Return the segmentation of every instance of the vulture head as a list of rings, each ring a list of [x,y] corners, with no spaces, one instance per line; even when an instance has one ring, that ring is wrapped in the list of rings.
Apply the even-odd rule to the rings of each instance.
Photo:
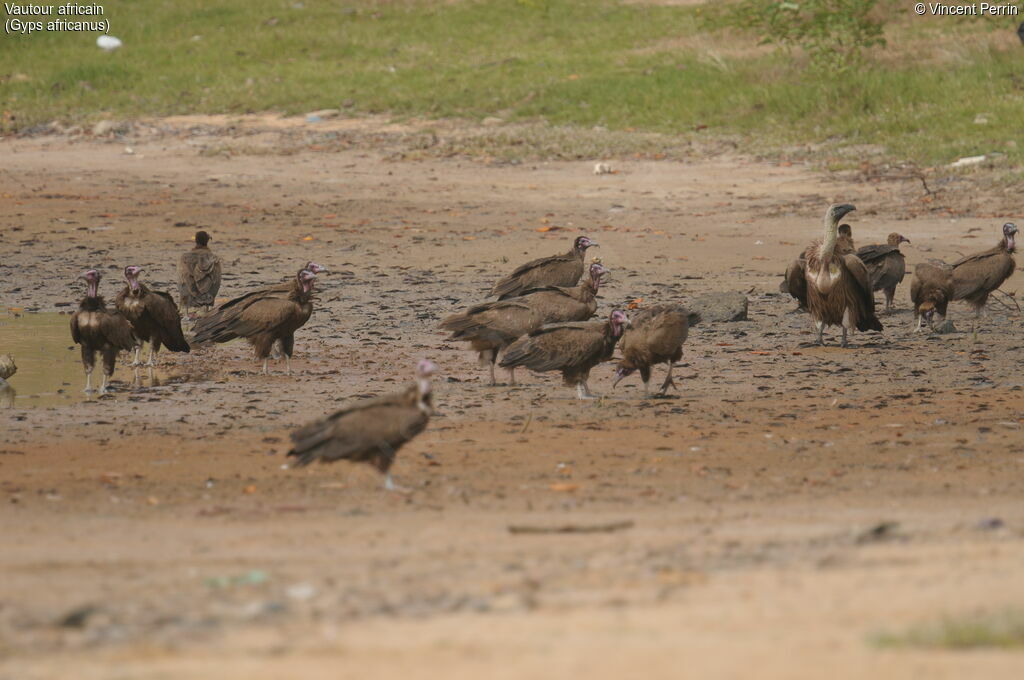
[[[96,297],[98,294],[98,286],[103,274],[95,269],[90,269],[85,272],[79,277],[85,280],[87,284],[87,296],[92,297]]]
[[[312,261],[308,261],[304,268],[304,269],[313,273],[313,274],[328,273],[327,268]]]
[[[894,232],[889,235],[887,241],[887,245],[898,247],[902,242],[910,243],[911,241],[900,234]]]
[[[589,270],[591,281],[591,287],[596,291],[599,287],[602,281],[602,277],[610,273],[610,271],[599,262],[595,262],[590,265]]]
[[[312,272],[306,269],[304,269],[299,271],[296,277],[301,290],[305,293],[310,293],[313,289],[313,284],[316,279],[316,275]]]
[[[419,409],[428,415],[433,415],[433,410],[430,397],[431,393],[431,388],[430,377],[436,372],[437,367],[433,362],[428,359],[421,359],[417,364],[415,373],[418,391],[418,400],[417,405]]]
[[[124,276],[130,288],[131,292],[135,293],[139,291],[139,282],[138,280],[139,276],[143,270],[143,268],[135,265],[131,265],[124,268]]]
[[[197,245],[202,247],[206,247],[211,239],[210,235],[204,231],[197,231],[194,237],[194,240]]]
[[[624,330],[624,328],[630,325],[628,317],[622,310],[613,310],[610,315],[609,320],[612,330],[613,337],[620,337]]]
[[[580,236],[575,239],[574,244],[574,251],[582,256],[589,247],[599,247],[598,243],[584,236]]]
[[[838,233],[840,236],[844,236],[848,238],[852,238],[852,229],[850,225],[846,223],[840,225],[838,229]]]
[[[1018,231],[1017,226],[1013,223],[1008,222],[1003,225],[1003,232],[1006,250],[1009,252],[1014,252],[1015,246],[1015,235]]]
[[[921,304],[919,308],[919,312],[921,316],[930,327],[934,327],[934,321],[938,312],[933,301],[926,301]]]
[[[619,364],[616,370],[615,376],[612,387],[614,388],[623,378],[627,377],[636,371],[636,367],[631,364],[628,360],[623,359]]]
[[[852,204],[834,204],[829,207],[825,217],[833,224],[837,224],[844,216],[856,209]]]

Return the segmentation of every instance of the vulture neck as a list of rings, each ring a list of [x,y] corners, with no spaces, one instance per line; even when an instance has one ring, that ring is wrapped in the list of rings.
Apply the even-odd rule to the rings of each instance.
[[[417,378],[417,396],[416,405],[418,409],[426,415],[431,415],[432,411],[429,403],[431,390],[431,384],[429,378]]]
[[[825,236],[819,252],[823,265],[827,265],[833,257],[838,238],[838,220],[831,216],[827,216],[825,223]]]

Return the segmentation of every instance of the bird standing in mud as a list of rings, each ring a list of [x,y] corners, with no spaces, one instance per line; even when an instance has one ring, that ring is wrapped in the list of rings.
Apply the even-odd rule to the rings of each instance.
[[[108,310],[104,300],[98,293],[98,287],[101,277],[99,270],[90,269],[81,276],[87,282],[87,291],[85,297],[80,301],[78,310],[71,316],[70,327],[73,341],[81,346],[82,363],[87,377],[85,392],[92,393],[91,377],[95,364],[95,354],[100,351],[103,361],[103,377],[100,392],[107,393],[109,379],[113,375],[117,356],[120,351],[129,351],[135,348],[138,341],[127,318],[121,312]]]
[[[953,297],[953,267],[943,262],[935,261],[917,265],[911,281],[910,295],[914,306],[915,317],[917,322],[915,332],[922,330],[922,321],[927,322],[930,328],[934,328],[936,314],[943,320],[946,316],[948,304]]]
[[[356,462],[368,462],[385,475],[385,490],[403,490],[394,484],[390,471],[400,448],[425,429],[433,412],[430,378],[438,368],[430,361],[425,359],[418,362],[415,373],[415,382],[400,392],[357,402],[330,415],[296,430],[291,436],[293,446],[286,456],[297,458],[291,467],[303,467],[315,461],[330,462],[344,459]]]
[[[990,294],[1001,286],[1014,272],[1016,263],[1013,254],[1015,250],[1015,236],[1018,230],[1015,224],[1008,222],[1002,228],[1002,238],[996,246],[985,251],[965,257],[953,264],[953,300],[965,300],[975,311],[974,338],[977,339],[977,324]]]
[[[699,313],[689,311],[681,304],[663,304],[649,307],[632,313],[629,326],[625,331],[619,344],[623,359],[619,362],[613,387],[624,378],[639,370],[643,384],[645,395],[649,394],[649,384],[652,366],[659,363],[667,363],[669,370],[658,394],[664,395],[670,386],[676,388],[672,375],[673,364],[682,358],[682,346],[688,336],[689,328],[702,320]]]
[[[853,253],[841,253],[837,247],[839,222],[843,216],[856,209],[852,204],[837,204],[829,207],[825,215],[825,229],[823,239],[811,243],[805,251],[807,291],[807,305],[818,332],[817,344],[823,344],[823,333],[826,326],[839,325],[843,328],[841,346],[846,347],[848,343],[848,333],[855,328],[860,331],[873,330],[882,331],[882,326],[875,315],[870,279],[862,261]]]
[[[577,387],[577,399],[594,399],[587,383],[591,369],[600,363],[611,359],[616,344],[629,322],[626,312],[613,309],[607,321],[601,321],[549,324],[519,339],[509,347],[499,366],[506,368],[524,366],[536,372],[561,371],[565,385]]]
[[[894,307],[894,297],[897,286],[903,281],[906,271],[905,257],[900,251],[899,247],[901,243],[910,243],[910,240],[898,233],[889,234],[886,244],[876,244],[865,246],[857,250],[857,255],[865,265],[871,280],[873,291],[883,290],[886,301],[886,311],[891,311]]]
[[[495,283],[488,295],[504,299],[517,296],[530,289],[550,286],[565,287],[575,286],[583,275],[585,254],[588,248],[599,246],[596,242],[583,235],[575,239],[571,250],[565,254],[536,259],[520,266],[509,275]]]
[[[193,249],[181,255],[178,265],[179,291],[180,303],[188,317],[190,307],[201,307],[208,311],[213,305],[221,285],[221,261],[208,246],[211,236],[205,231],[197,231],[194,237],[195,245]]]
[[[597,309],[596,296],[603,277],[610,271],[597,261],[590,265],[588,277],[572,288],[554,286],[529,290],[516,297],[481,304],[447,318],[439,325],[441,329],[452,331],[449,340],[470,342],[472,349],[478,352],[482,364],[487,364],[490,371],[490,385],[496,385],[494,366],[499,352],[520,337],[548,323],[588,320]],[[510,383],[515,385],[514,368],[510,372]]]
[[[316,274],[306,269],[301,269],[288,286],[287,297],[281,297],[279,292],[273,289],[244,296],[245,301],[234,305],[225,304],[198,320],[194,328],[193,342],[198,345],[210,342],[223,343],[240,337],[246,339],[252,344],[257,358],[263,360],[262,373],[268,374],[268,358],[275,343],[279,342],[286,361],[286,370],[290,374],[290,361],[294,347],[294,333],[307,322],[313,311],[313,293]]]
[[[170,294],[151,290],[138,280],[143,267],[131,265],[124,268],[125,287],[115,298],[115,306],[129,321],[138,340],[132,365],[138,366],[143,342],[150,342],[150,352],[147,366],[154,366],[155,356],[163,345],[173,352],[190,352],[190,347],[184,337],[179,311]]]

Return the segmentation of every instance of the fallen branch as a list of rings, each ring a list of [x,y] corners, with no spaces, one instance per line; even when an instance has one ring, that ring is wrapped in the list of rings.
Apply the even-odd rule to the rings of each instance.
[[[1022,312],[1020,305],[1012,294],[1006,292],[999,289],[997,289],[992,292],[1002,294],[1011,301],[1012,301],[1018,313]],[[1011,309],[1010,305],[1005,303],[1000,300],[996,299],[996,301],[1004,305],[1007,309]]]
[[[631,520],[627,520],[610,523],[590,525],[566,525],[545,527],[524,525],[508,525],[508,531],[513,534],[574,534],[607,533],[628,529],[633,527],[635,523]]]

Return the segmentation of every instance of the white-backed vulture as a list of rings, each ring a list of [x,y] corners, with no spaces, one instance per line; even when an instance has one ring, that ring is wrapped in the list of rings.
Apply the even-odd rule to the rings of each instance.
[[[494,284],[488,295],[504,299],[517,296],[529,289],[552,286],[563,287],[575,286],[583,275],[586,249],[599,245],[584,235],[575,239],[571,250],[565,254],[536,259],[520,266],[511,273]]]
[[[600,363],[611,359],[615,345],[629,321],[626,313],[620,310],[613,310],[607,321],[576,322],[546,325],[526,336],[520,338],[508,348],[500,364],[504,368],[524,366],[536,372],[561,371],[565,385],[577,387],[577,399],[589,399],[594,397],[587,384],[590,370]]]
[[[193,249],[181,255],[178,265],[179,299],[187,317],[190,307],[201,307],[207,310],[213,306],[221,285],[222,268],[221,259],[207,246],[212,237],[205,231],[198,231],[194,237],[195,245]]]
[[[98,286],[102,275],[98,270],[90,269],[81,276],[87,282],[87,291],[85,297],[80,301],[78,309],[71,317],[70,326],[73,341],[81,346],[81,356],[87,379],[84,391],[88,393],[92,392],[91,377],[95,364],[95,356],[98,351],[103,358],[103,377],[100,392],[107,393],[109,379],[113,376],[117,356],[120,351],[131,351],[138,341],[127,318],[120,311],[107,309],[104,299],[98,294]]]
[[[115,299],[115,306],[129,321],[138,340],[132,365],[138,365],[143,342],[150,342],[150,352],[147,365],[153,366],[161,345],[166,346],[170,351],[187,353],[191,351],[182,331],[179,311],[170,294],[151,290],[138,280],[143,268],[138,266],[129,266],[124,269],[126,285]]]
[[[857,255],[863,262],[870,276],[873,291],[883,290],[886,301],[886,310],[891,310],[894,306],[893,302],[897,286],[903,281],[906,271],[905,257],[900,251],[899,247],[901,243],[911,241],[900,234],[894,232],[889,235],[886,244],[876,244],[865,246],[857,250]]]
[[[838,325],[842,327],[842,346],[847,347],[849,330],[882,330],[882,326],[875,315],[870,279],[863,263],[854,253],[839,253],[837,247],[839,219],[856,208],[850,204],[831,205],[825,215],[825,232],[822,240],[812,242],[805,251],[807,288],[808,292],[808,309],[817,327],[819,344],[823,344],[823,331],[826,326]]]
[[[922,330],[922,321],[927,322],[930,328],[934,328],[935,317],[938,316],[941,322],[945,320],[948,304],[953,297],[953,267],[940,261],[919,264],[915,269],[911,282],[910,296],[914,306],[915,318],[917,322],[915,332]]]
[[[690,327],[699,323],[701,319],[700,313],[691,312],[681,304],[660,304],[631,313],[629,326],[625,331],[619,345],[623,359],[619,362],[613,387],[621,380],[635,371],[640,370],[645,395],[649,393],[649,384],[652,366],[659,363],[667,363],[668,370],[665,380],[660,389],[660,394],[664,395],[670,386],[676,388],[672,375],[673,364],[682,358],[682,345],[686,341]]]
[[[789,294],[798,301],[798,311],[807,311],[806,261],[804,251],[788,265],[784,278],[779,287],[780,292]],[[841,255],[853,253],[855,249],[850,225],[844,223],[839,226],[836,252]]]
[[[549,287],[528,290],[521,296],[476,305],[465,311],[446,318],[438,327],[452,332],[449,340],[469,342],[473,350],[479,353],[480,362],[489,367],[491,386],[496,384],[494,365],[500,352],[518,338],[548,323],[583,321],[592,317],[597,308],[596,297],[602,278],[609,271],[599,263],[591,263],[588,276],[573,288]],[[510,383],[515,385],[514,368],[510,372]]]
[[[304,268],[298,272],[291,284],[287,297],[280,297],[275,293],[266,293],[249,296],[245,303],[231,306],[224,305],[198,320],[194,328],[194,344],[204,344],[210,342],[222,343],[241,337],[249,341],[253,347],[256,357],[263,360],[263,374],[268,373],[268,358],[275,343],[279,342],[286,361],[286,370],[290,375],[290,361],[294,347],[294,333],[306,323],[312,314],[313,289],[316,275]]]
[[[292,467],[301,467],[315,461],[330,462],[344,459],[356,462],[368,462],[385,475],[385,489],[396,490],[390,473],[390,469],[400,448],[425,429],[433,410],[430,376],[436,371],[436,366],[428,360],[422,360],[416,365],[416,382],[400,392],[357,402],[295,431],[291,436],[293,446],[286,456],[297,458]]]

